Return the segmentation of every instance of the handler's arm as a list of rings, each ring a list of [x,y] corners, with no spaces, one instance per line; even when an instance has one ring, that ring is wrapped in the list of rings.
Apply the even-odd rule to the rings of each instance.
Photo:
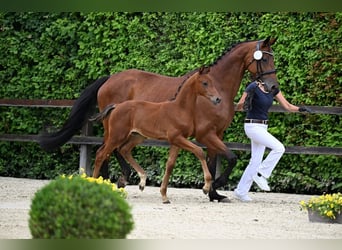
[[[275,98],[281,105],[283,107],[287,110],[291,112],[295,112],[299,111],[299,107],[292,104],[288,102],[284,96],[283,95],[281,91],[279,91],[279,92],[275,97]]]

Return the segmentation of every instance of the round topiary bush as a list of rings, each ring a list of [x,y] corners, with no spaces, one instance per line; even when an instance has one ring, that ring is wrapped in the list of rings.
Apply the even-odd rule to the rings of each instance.
[[[116,188],[116,185],[102,179],[103,178],[95,179],[90,177],[80,176],[61,176],[51,182],[36,192],[32,200],[31,207],[29,213],[29,226],[31,234],[33,238],[48,239],[76,239],[85,238],[89,239],[104,238],[126,238],[127,234],[133,229],[134,222],[131,213],[131,208],[125,199],[125,192]]]

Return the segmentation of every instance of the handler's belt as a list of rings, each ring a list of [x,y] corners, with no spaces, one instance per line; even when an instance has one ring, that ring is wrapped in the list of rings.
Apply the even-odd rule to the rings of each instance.
[[[256,123],[263,124],[267,125],[268,124],[268,120],[264,120],[254,119],[245,119],[245,121],[243,122],[248,123]]]

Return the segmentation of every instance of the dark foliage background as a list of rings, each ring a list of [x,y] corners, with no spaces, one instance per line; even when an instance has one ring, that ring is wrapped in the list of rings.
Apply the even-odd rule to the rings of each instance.
[[[269,36],[278,37],[277,43],[273,46],[278,75],[282,91],[290,102],[297,104],[328,106],[341,106],[342,100],[341,54],[342,13],[155,13],[100,13],[0,13],[0,98],[76,99],[84,88],[100,76],[111,74],[130,68],[137,68],[172,76],[182,75],[204,64],[210,64],[233,44],[246,40],[263,39]],[[274,190],[280,192],[317,193],[342,191],[342,179],[341,158],[334,156],[306,155],[283,155],[270,181]],[[63,173],[68,174],[78,170],[79,149],[77,145],[65,145],[55,153],[46,153],[35,143],[0,142],[0,175],[7,176],[48,179]],[[341,147],[341,117],[332,115],[272,113],[270,131],[286,145]],[[46,126],[60,127],[66,119],[70,109],[0,107],[0,133],[23,134],[37,134]],[[171,185],[178,186],[197,187],[202,185],[203,175],[197,159],[187,152],[182,152],[172,175]],[[166,148],[138,147],[135,151],[135,157],[149,173],[149,185],[159,185],[167,157]],[[236,113],[233,124],[226,130],[225,141],[249,143],[243,131],[244,113]],[[234,189],[249,159],[249,152],[236,152],[239,158],[238,164],[231,175],[227,189]],[[112,175],[116,178],[119,171],[117,163],[112,159]],[[95,134],[102,136],[102,126],[95,126]],[[248,80],[247,75],[241,86],[236,102]],[[137,182],[137,176],[133,173],[132,182]]]

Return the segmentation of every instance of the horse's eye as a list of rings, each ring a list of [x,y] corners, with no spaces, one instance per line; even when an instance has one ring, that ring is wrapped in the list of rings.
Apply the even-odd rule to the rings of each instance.
[[[208,83],[206,82],[204,82],[202,83],[204,87],[207,87],[208,85]]]

